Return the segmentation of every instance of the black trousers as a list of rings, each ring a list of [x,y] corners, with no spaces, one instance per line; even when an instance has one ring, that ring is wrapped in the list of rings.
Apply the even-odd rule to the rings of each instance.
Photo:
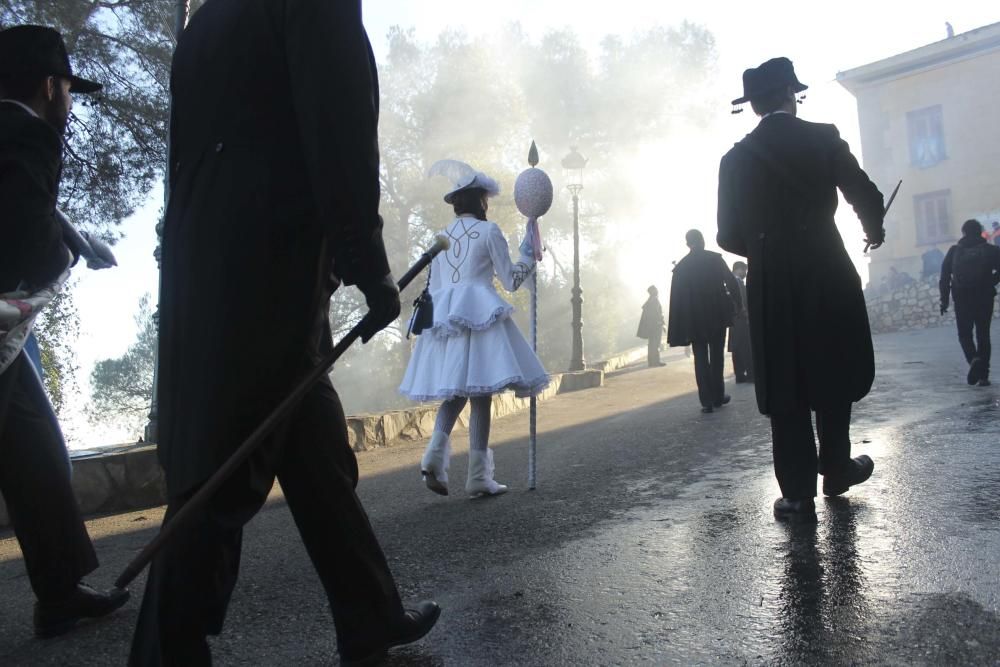
[[[62,434],[39,377],[23,351],[0,377],[0,490],[5,500],[12,525],[22,551],[31,586],[39,601],[58,600],[71,592],[83,576],[95,570],[98,562],[73,492],[69,462]]]
[[[968,363],[977,357],[984,360],[988,376],[991,351],[990,329],[994,307],[994,297],[990,295],[963,298],[956,296],[954,304],[959,341]],[[973,331],[975,331],[975,343],[973,339]]]
[[[816,496],[817,473],[836,472],[850,460],[850,434],[851,403],[847,402],[842,406],[816,411],[816,432],[819,442],[819,453],[818,458],[810,408],[805,404],[789,414],[771,415],[772,449],[775,474],[783,497],[791,499],[812,498]]]
[[[329,383],[316,385],[276,437],[267,456],[254,459],[253,479],[258,480],[262,472],[278,478],[290,511],[329,600],[341,655],[352,658],[365,655],[384,643],[404,612],[392,575],[355,489],[358,481],[357,461],[347,439],[346,420],[337,394]],[[242,528],[264,504],[267,494],[250,482],[251,470],[246,465],[229,480],[190,525],[172,538],[152,563],[131,650],[129,665],[175,665],[189,667],[212,664],[206,635],[219,635],[239,570]],[[170,500],[164,522],[169,522],[192,493]]]
[[[720,406],[725,392],[723,377],[724,373],[725,354],[724,349],[725,331],[724,329],[717,335],[708,340],[692,341],[696,379],[700,402],[703,407]]]
[[[647,342],[647,360],[648,366],[656,366],[661,363],[660,354],[660,348],[662,340],[662,333],[660,333],[650,337]]]

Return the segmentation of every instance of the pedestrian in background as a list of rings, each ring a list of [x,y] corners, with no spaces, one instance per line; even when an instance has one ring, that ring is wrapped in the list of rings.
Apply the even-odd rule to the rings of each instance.
[[[731,354],[734,371],[735,383],[753,383],[753,363],[751,350],[745,279],[747,274],[747,266],[743,261],[738,261],[733,264],[732,271],[738,282],[741,305],[733,317],[733,324],[729,330],[729,350]]]
[[[642,313],[637,331],[637,337],[647,339],[647,363],[649,367],[656,367],[665,365],[660,358],[660,348],[664,325],[662,307],[658,299],[658,290],[654,284],[647,288],[648,298],[642,307]]]
[[[949,305],[949,294],[953,298],[959,342],[969,365],[967,380],[969,385],[989,386],[991,350],[990,330],[996,294],[996,286],[1000,281],[1000,247],[989,243],[983,236],[983,226],[976,219],[969,219],[962,226],[962,238],[949,249],[941,266],[940,283],[940,311],[942,315],[947,312]]]
[[[738,282],[720,254],[706,250],[704,238],[699,230],[689,230],[685,238],[690,252],[677,263],[673,271],[668,318],[668,344],[673,347],[692,345],[697,386],[703,413],[708,413],[730,402],[730,396],[726,394],[723,380],[725,355],[724,348],[726,330],[732,323],[734,314],[741,306]]]

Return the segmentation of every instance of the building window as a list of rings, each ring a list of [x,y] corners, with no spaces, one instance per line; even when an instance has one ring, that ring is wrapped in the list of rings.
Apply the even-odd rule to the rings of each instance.
[[[914,205],[916,229],[916,239],[917,245],[926,245],[950,241],[954,239],[955,235],[952,229],[950,210],[950,190],[943,190],[914,196]]]
[[[938,105],[907,113],[910,156],[912,165],[921,168],[927,168],[935,165],[947,158],[945,147],[943,128],[942,107]]]

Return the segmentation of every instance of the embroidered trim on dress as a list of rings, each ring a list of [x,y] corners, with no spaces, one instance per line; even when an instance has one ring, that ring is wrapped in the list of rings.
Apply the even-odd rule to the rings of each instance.
[[[514,376],[492,386],[474,386],[461,389],[441,389],[432,394],[412,394],[400,387],[400,392],[411,400],[421,402],[437,401],[453,397],[462,397],[467,398],[471,397],[496,394],[504,390],[511,389],[518,393],[520,398],[536,395],[549,386],[551,380],[548,373],[531,381],[525,381],[521,375]]]
[[[428,330],[433,334],[444,337],[453,337],[463,335],[464,331],[461,327],[473,331],[484,331],[499,321],[506,319],[513,313],[514,309],[512,305],[508,304],[503,306],[499,306],[493,311],[485,322],[475,322],[456,315],[449,315],[447,320],[436,324]]]

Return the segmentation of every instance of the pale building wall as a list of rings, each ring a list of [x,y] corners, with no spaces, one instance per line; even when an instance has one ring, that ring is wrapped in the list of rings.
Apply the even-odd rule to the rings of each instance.
[[[1000,220],[1000,62],[1000,51],[992,51],[885,82],[871,84],[856,89],[864,166],[874,180],[889,192],[899,178],[904,182],[886,220],[887,240],[885,246],[871,254],[870,281],[877,286],[891,265],[918,278],[922,268],[921,254],[936,246],[944,252],[960,235],[960,226],[967,218],[983,216],[980,220],[988,229],[992,220]],[[941,105],[946,159],[930,167],[922,168],[911,165],[907,113],[937,105]],[[951,190],[950,226],[953,233],[948,242],[918,245],[914,196],[940,190]]]

